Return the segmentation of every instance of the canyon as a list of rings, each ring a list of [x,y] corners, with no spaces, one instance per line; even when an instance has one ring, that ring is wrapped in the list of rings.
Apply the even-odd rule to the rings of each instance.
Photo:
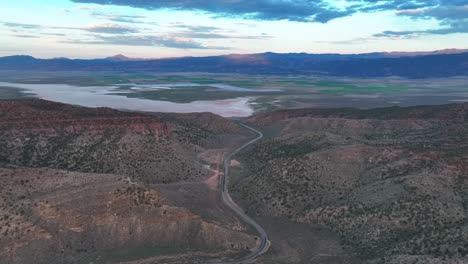
[[[34,99],[32,100],[0,101],[0,175],[1,179],[0,226],[0,263],[100,263],[129,262],[146,260],[168,263],[194,263],[227,259],[245,254],[257,244],[254,235],[222,205],[217,194],[217,188],[212,189],[204,182],[212,177],[214,164],[204,160],[202,154],[210,148],[217,148],[220,156],[227,144],[219,144],[235,137],[241,140],[250,136],[231,121],[209,113],[187,114],[145,114],[121,112],[107,108],[86,108]],[[171,191],[175,188],[188,190],[186,194]],[[200,197],[193,196],[198,192]]]
[[[209,113],[142,113],[119,111],[108,108],[87,108],[37,99],[0,100],[0,263],[228,263],[249,255],[260,243],[259,236],[222,202],[219,188],[224,158],[259,135],[264,135],[225,161],[229,168],[228,186],[235,202],[265,230],[271,245],[267,252],[257,257],[253,263],[263,264],[274,263],[465,263],[468,255],[468,194],[468,103],[431,106],[397,107],[370,109],[341,108],[319,109],[296,109],[262,112],[235,121]],[[245,129],[242,123],[257,130]]]

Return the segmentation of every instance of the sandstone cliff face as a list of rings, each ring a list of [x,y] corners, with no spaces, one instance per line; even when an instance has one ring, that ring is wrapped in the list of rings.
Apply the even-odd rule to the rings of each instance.
[[[275,113],[271,116],[264,114],[251,118],[251,122],[267,133],[267,138],[239,156],[243,169],[241,180],[233,183],[233,194],[250,213],[261,215],[286,216],[295,222],[325,225],[341,235],[343,243],[351,247],[358,256],[370,263],[415,263],[421,255],[418,263],[426,263],[444,258],[462,262],[468,255],[468,170],[468,127],[466,111],[468,104],[437,107],[433,110],[429,107],[387,110],[326,110],[326,115],[310,114],[316,110],[290,110],[286,116]]]
[[[108,108],[90,108],[76,107],[64,104],[46,101],[44,100],[35,99],[31,100],[0,101],[0,129],[5,130],[5,129],[18,130],[53,132],[57,129],[63,130],[66,132],[101,132],[110,129],[126,129],[136,133],[147,134],[152,134],[157,137],[160,136],[169,136],[170,132],[166,123],[157,121],[146,115],[139,115],[116,111]]]

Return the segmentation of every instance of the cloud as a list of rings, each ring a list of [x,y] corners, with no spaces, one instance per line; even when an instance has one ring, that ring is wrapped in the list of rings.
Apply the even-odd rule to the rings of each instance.
[[[42,34],[43,35],[56,36],[63,37],[67,35],[63,33],[44,32],[40,34]]]
[[[82,29],[89,32],[97,33],[112,34],[122,34],[133,33],[137,33],[140,31],[137,29],[123,26],[115,24],[103,24],[101,25],[97,25],[86,28]]]
[[[413,37],[423,35],[433,34],[438,35],[443,35],[457,33],[468,33],[468,23],[464,22],[462,23],[453,23],[448,26],[450,27],[435,29],[419,30],[397,31],[383,31],[382,33],[374,34],[375,37]]]
[[[39,30],[77,30],[89,32],[93,33],[112,34],[119,34],[138,33],[139,31],[138,29],[124,26],[116,24],[105,24],[95,25],[87,27],[71,27],[53,26],[49,26],[34,24],[28,24],[8,22],[3,22],[3,25],[11,29],[29,31],[32,29]],[[54,35],[58,36],[64,33],[42,32],[43,34]]]
[[[137,1],[131,0],[115,0],[111,1],[105,0],[72,0],[73,2],[82,3],[92,3],[106,5],[113,5],[128,6],[153,10],[161,9],[182,10],[203,11],[222,16],[241,17],[262,20],[279,20],[302,21],[310,21],[325,22],[340,17],[346,16],[356,11],[353,10],[342,10],[330,5],[324,0],[320,1],[308,0],[234,0],[161,0],[157,1],[153,0],[141,0]]]
[[[252,35],[237,35],[229,34],[215,33],[211,33],[195,32],[187,31],[185,32],[175,33],[172,35],[183,38],[205,39],[271,39],[272,37],[268,35],[264,35],[264,34],[256,36]]]
[[[136,7],[151,10],[167,9],[172,10],[179,10],[200,11],[212,14],[216,17],[238,17],[257,20],[286,20],[304,22],[319,22],[324,23],[337,18],[349,16],[356,13],[374,12],[383,11],[395,11],[402,12],[399,14],[405,15],[405,11],[411,12],[411,10],[428,8],[429,9],[441,7],[466,7],[468,0],[357,0],[351,1],[315,0],[141,0],[137,1],[131,0],[72,0],[73,2],[82,3],[92,3],[104,5],[112,5]],[[461,16],[465,13],[461,10],[459,13],[453,12],[446,13],[446,15],[455,16]],[[436,13],[431,14],[426,13],[425,16],[439,17]],[[443,13],[442,8],[438,11]]]
[[[210,26],[194,25],[190,25],[179,23],[175,23],[177,24],[173,24],[174,27],[188,30],[198,32],[209,32],[214,31],[225,30],[223,29],[218,27]]]
[[[16,35],[12,35],[19,38],[39,38],[39,36],[31,35],[22,34],[18,34]]]
[[[268,39],[273,38],[267,34],[255,35],[247,35],[237,34],[234,30],[225,29],[213,26],[195,25],[191,25],[180,23],[175,23],[171,26],[178,29],[181,29],[181,31],[177,31],[172,34],[173,36],[182,38],[201,39]]]
[[[13,29],[21,30],[25,30],[25,31],[34,29],[35,30],[54,29],[66,29],[79,30],[83,28],[80,28],[70,27],[52,26],[48,26],[36,24],[30,24],[11,22],[0,22],[1,23],[6,27]]]
[[[155,25],[155,23],[149,22],[145,22],[143,19],[147,18],[145,16],[137,15],[125,15],[119,14],[105,13],[96,11],[90,13],[91,16],[99,19],[103,19],[108,20],[114,22],[124,23],[137,24],[151,24]]]
[[[210,49],[225,50],[230,48],[225,47],[205,46],[202,44],[189,39],[184,39],[175,37],[151,35],[141,36],[122,36],[118,35],[114,36],[108,36],[96,35],[94,40],[68,40],[63,42],[68,43],[72,43],[108,45],[136,46],[160,46],[169,48],[188,49]]]
[[[439,6],[428,8],[421,8],[405,10],[397,12],[398,15],[404,16],[408,16],[414,18],[435,18],[439,20],[453,20],[464,19],[468,18],[468,3],[464,6]]]
[[[384,31],[381,33],[375,34],[376,37],[395,37],[402,36],[411,37],[430,34],[443,35],[457,33],[468,33],[468,0],[466,5],[462,5],[440,6],[420,8],[404,10],[397,12],[398,15],[410,17],[417,20],[420,19],[434,19],[438,20],[440,24],[440,28],[423,30],[391,31]]]
[[[209,33],[208,30],[221,30],[220,28],[204,26],[189,26],[178,24],[176,28],[182,28],[182,31],[173,33],[169,36],[161,35],[153,35],[145,34],[136,28],[124,26],[116,24],[105,24],[95,25],[88,27],[71,27],[49,26],[33,24],[27,24],[8,22],[0,22],[11,29],[15,34],[11,36],[22,38],[37,38],[45,36],[53,36],[63,38],[60,42],[64,43],[75,44],[79,43],[83,44],[104,45],[144,46],[157,46],[182,49],[204,49],[227,50],[231,48],[216,46],[207,46],[199,42],[192,40],[196,38],[205,39],[230,38],[256,38],[256,36],[230,36],[219,33]],[[91,34],[80,37],[83,39],[64,39],[68,34],[60,32],[51,32],[51,30],[72,30],[83,31]],[[198,33],[190,30],[184,30],[187,29],[198,30],[203,31]],[[35,35],[30,34],[31,29],[35,29],[34,31]],[[267,38],[268,36],[261,35],[262,38]]]
[[[330,44],[339,45],[359,44],[364,44],[371,40],[373,40],[376,38],[368,37],[360,37],[362,38],[357,38],[346,40],[325,41],[316,41],[316,43]]]
[[[91,5],[88,4],[84,5],[80,5],[76,6],[71,9],[67,9],[71,11],[72,10],[96,10],[101,9],[104,7],[101,5],[95,5],[97,4]]]
[[[16,23],[10,22],[3,22],[3,25],[10,28],[28,29],[38,29],[42,28],[42,26],[33,24]]]

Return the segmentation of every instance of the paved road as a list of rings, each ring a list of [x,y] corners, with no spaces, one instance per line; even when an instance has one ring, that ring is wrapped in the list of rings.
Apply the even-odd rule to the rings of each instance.
[[[224,170],[224,174],[221,180],[221,191],[222,199],[223,203],[227,206],[242,220],[247,224],[256,230],[259,235],[259,243],[257,247],[249,254],[238,259],[230,262],[225,262],[221,264],[239,264],[250,263],[257,257],[267,251],[270,245],[270,241],[268,240],[268,236],[264,229],[253,219],[246,214],[232,199],[229,193],[228,186],[228,176],[231,158],[239,152],[248,146],[254,143],[263,138],[263,134],[259,131],[249,126],[243,124],[239,124],[244,127],[255,132],[258,136],[254,139],[246,143],[240,147],[235,150],[227,156],[225,158],[223,162]]]

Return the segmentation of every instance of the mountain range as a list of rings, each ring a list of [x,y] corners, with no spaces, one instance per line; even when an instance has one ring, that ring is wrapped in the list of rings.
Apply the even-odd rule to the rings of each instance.
[[[40,59],[23,55],[0,57],[0,70],[56,71],[86,71],[163,72],[196,72],[219,73],[259,74],[270,75],[307,75],[330,76],[369,77],[379,77],[396,76],[414,78],[464,76],[468,75],[468,50],[449,49],[433,52],[381,52],[357,54],[319,54],[297,53],[274,53],[270,52],[254,54],[237,54],[201,57],[188,57],[157,59],[143,59],[129,58],[123,55],[117,55],[112,57],[97,59],[70,59],[66,58]]]

